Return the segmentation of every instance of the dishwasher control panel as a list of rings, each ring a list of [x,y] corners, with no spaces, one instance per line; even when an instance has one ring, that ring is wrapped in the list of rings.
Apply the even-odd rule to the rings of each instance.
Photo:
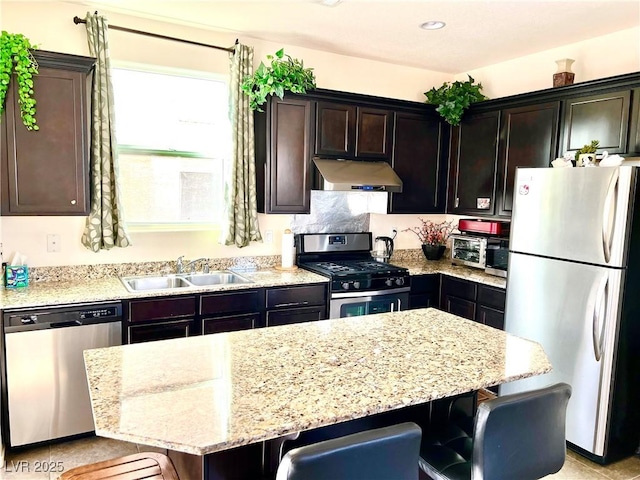
[[[88,304],[63,307],[41,307],[14,311],[5,310],[3,317],[3,324],[5,333],[27,329],[40,329],[65,327],[116,321],[120,321],[122,317],[122,307],[121,303],[110,302],[102,304]]]

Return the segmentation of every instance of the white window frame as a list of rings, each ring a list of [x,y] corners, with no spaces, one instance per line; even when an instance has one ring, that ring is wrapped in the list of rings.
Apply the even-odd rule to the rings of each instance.
[[[228,92],[230,80],[228,75],[198,70],[194,70],[125,61],[112,61],[111,69],[123,69],[144,72],[212,80],[225,83]],[[127,222],[125,210],[125,221],[130,232],[169,232],[192,231],[207,231],[217,233],[222,232],[222,217],[218,223],[191,223],[181,222],[165,223]],[[146,149],[134,146],[118,145],[118,155],[132,153],[149,154],[159,156],[177,156],[195,158],[209,158],[205,155],[195,152]],[[229,166],[227,161],[223,167],[223,176]],[[117,121],[117,105],[116,108],[116,123]]]

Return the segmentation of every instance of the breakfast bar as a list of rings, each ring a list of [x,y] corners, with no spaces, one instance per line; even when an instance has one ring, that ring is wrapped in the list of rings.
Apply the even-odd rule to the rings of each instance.
[[[167,449],[177,465],[200,464],[197,475],[203,478],[220,478],[208,474],[206,458],[218,452],[257,444],[296,433],[408,407],[518,379],[550,372],[551,365],[541,345],[435,309],[430,308],[399,312],[329,320],[91,350],[84,353],[96,431],[96,435]]]

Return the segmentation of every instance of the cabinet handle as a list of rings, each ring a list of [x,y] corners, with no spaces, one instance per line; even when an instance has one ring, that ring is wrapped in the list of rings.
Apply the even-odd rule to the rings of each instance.
[[[458,208],[459,206],[459,199],[457,196],[455,200],[454,208]]]
[[[74,205],[76,204],[76,200],[71,200],[71,204]]]
[[[304,301],[302,302],[283,303],[274,305],[274,309],[276,307],[284,307],[300,305],[307,305],[310,303],[307,301]]]

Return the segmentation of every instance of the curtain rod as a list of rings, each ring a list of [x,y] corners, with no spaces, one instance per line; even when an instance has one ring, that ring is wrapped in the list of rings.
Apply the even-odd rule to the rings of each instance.
[[[147,36],[162,39],[175,41],[210,48],[221,50],[233,53],[235,48],[231,47],[222,47],[214,45],[197,42],[189,40],[157,34],[113,25],[108,25],[109,30],[110,29]],[[73,19],[74,24],[86,24],[86,20],[82,19],[76,15]],[[238,45],[238,38],[234,44]]]

